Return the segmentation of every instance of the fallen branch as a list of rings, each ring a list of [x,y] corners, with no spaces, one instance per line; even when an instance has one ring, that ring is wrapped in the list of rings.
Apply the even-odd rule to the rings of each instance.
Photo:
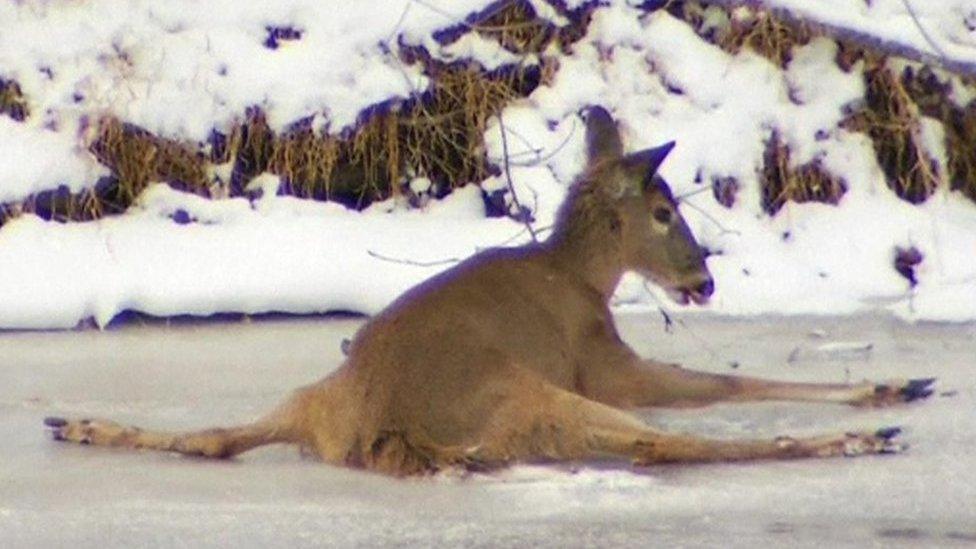
[[[457,263],[462,260],[458,258],[450,258],[432,261],[420,261],[386,256],[368,249],[367,252],[371,257],[385,261],[400,264],[422,267],[431,267]]]
[[[918,20],[910,6],[908,11],[929,45],[936,53],[925,51],[913,45],[889,40],[857,30],[816,20],[808,16],[797,13],[789,9],[771,5],[770,0],[700,0],[705,4],[717,5],[730,9],[745,7],[764,10],[787,23],[810,25],[827,36],[880,52],[939,67],[947,71],[963,76],[976,77],[976,60],[966,60],[947,57],[941,47],[933,45],[931,37]]]

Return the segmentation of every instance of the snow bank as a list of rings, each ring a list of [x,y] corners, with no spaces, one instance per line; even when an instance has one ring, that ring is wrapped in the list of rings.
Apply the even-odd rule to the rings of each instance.
[[[886,185],[866,137],[837,128],[846,108],[862,98],[865,88],[859,72],[845,73],[834,65],[835,45],[822,39],[798,49],[785,71],[749,51],[733,56],[700,39],[686,24],[662,12],[646,14],[619,1],[597,10],[586,37],[564,58],[553,81],[507,109],[487,131],[488,156],[501,164],[503,125],[509,146],[510,174],[522,203],[534,209],[536,227],[544,237],[567,187],[583,166],[582,126],[576,113],[587,104],[604,104],[620,120],[628,148],[637,149],[674,139],[679,143],[661,171],[683,202],[682,211],[702,243],[715,253],[708,261],[719,288],[707,312],[732,315],[848,313],[882,308],[909,319],[976,320],[976,204],[944,190],[916,208],[896,198]],[[226,126],[248,106],[262,105],[275,128],[314,113],[325,118],[335,131],[352,122],[362,107],[424,87],[423,78],[384,52],[397,35],[434,47],[430,33],[487,4],[484,0],[416,3],[408,0],[322,9],[309,0],[293,0],[264,7],[213,1],[203,8],[189,1],[68,3],[39,0],[0,4],[0,76],[20,81],[34,114],[25,125],[0,117],[0,201],[63,185],[74,191],[92,185],[104,171],[79,144],[93,114],[110,113],[164,136],[202,141],[213,127]],[[64,328],[93,317],[102,326],[126,308],[161,315],[280,311],[304,313],[341,309],[375,313],[406,288],[486,246],[520,244],[528,239],[521,225],[507,219],[485,219],[479,190],[470,186],[417,212],[388,201],[359,214],[337,206],[278,197],[208,201],[156,186],[128,214],[96,222],[64,225],[25,216],[0,228],[0,328]],[[765,140],[774,128],[790,146],[795,164],[817,159],[849,188],[838,206],[787,203],[773,218],[761,210],[758,175]],[[807,8],[812,17],[866,26],[890,11],[890,22],[904,21],[888,0],[872,3],[835,0]],[[615,303],[629,308],[671,307],[660,293],[631,276],[619,288]],[[486,41],[470,37],[436,53],[448,59],[471,55],[494,65],[510,58]],[[914,290],[893,268],[895,248],[914,246],[924,254]],[[961,1],[919,8],[922,22],[966,19]],[[724,208],[710,195],[712,178],[734,178],[740,185],[733,208]],[[972,35],[948,24],[938,30],[973,60]],[[920,42],[914,23],[864,29]],[[265,46],[275,28],[295,30],[299,38]],[[482,183],[488,191],[507,185],[501,176]],[[277,182],[265,178],[255,184],[271,192]]]
[[[21,132],[33,132],[34,150],[44,150],[48,141],[57,141],[51,153],[60,156],[75,175],[67,176],[44,159],[41,173],[14,172],[21,156],[0,154],[0,174],[17,174],[17,183],[0,180],[2,200],[21,199],[31,193],[67,184],[73,188],[98,169],[92,156],[67,144],[80,140],[91,116],[110,114],[162,136],[204,142],[213,128],[226,129],[251,106],[262,106],[274,130],[311,115],[322,115],[336,132],[352,124],[364,108],[392,97],[406,97],[428,84],[416,69],[403,65],[387,52],[394,48],[398,32],[410,37],[425,37],[484,6],[486,0],[432,0],[420,5],[410,0],[331,3],[327,9],[313,0],[291,0],[264,4],[216,0],[203,4],[190,0],[69,2],[35,0],[0,3],[0,76],[18,81],[34,114]],[[273,29],[290,29],[298,35],[293,39],[270,40]],[[3,139],[25,142],[24,136],[15,136],[2,125]]]
[[[312,313],[339,310],[376,313],[403,291],[482,246],[494,245],[518,233],[520,228],[502,220],[483,220],[480,190],[470,185],[421,212],[392,207],[388,213],[379,204],[366,213],[350,212],[340,206],[272,196],[250,203],[243,199],[208,201],[158,185],[147,192],[141,205],[125,215],[90,223],[60,224],[23,216],[0,230],[0,320],[0,326],[24,328],[69,328],[90,317],[103,326],[123,310],[136,310],[159,316],[187,314],[207,315],[222,311]],[[178,211],[194,221],[181,224],[173,220]]]
[[[641,18],[637,10],[621,6],[597,11],[586,37],[562,63],[553,85],[538,89],[525,104],[507,108],[504,119],[545,150],[553,150],[577,110],[589,104],[604,104],[620,119],[631,150],[675,139],[679,143],[661,170],[677,195],[684,196],[682,211],[702,244],[718,254],[708,260],[719,286],[708,311],[729,315],[792,314],[837,314],[884,308],[911,319],[968,320],[976,317],[976,205],[957,193],[940,192],[918,208],[898,199],[886,185],[866,137],[837,128],[848,107],[864,95],[864,83],[859,72],[845,73],[833,63],[837,46],[822,38],[796,50],[786,72],[750,51],[733,56],[698,38],[689,26],[661,11]],[[759,176],[764,142],[774,128],[789,144],[796,164],[819,158],[826,168],[844,179],[849,189],[838,206],[788,203],[772,218],[761,209]],[[581,130],[547,163],[558,180],[578,171],[582,161]],[[916,272],[920,282],[914,290],[894,268],[895,248],[916,246],[926,256]],[[643,284],[631,278],[618,291],[618,301],[646,306],[666,300],[658,291],[651,300]],[[711,179],[729,177],[740,183],[734,207],[726,209],[711,196]],[[535,188],[513,169],[520,196],[532,195]],[[491,154],[500,156],[500,133],[488,131]],[[510,135],[510,147],[517,155],[528,152]],[[544,191],[551,185],[545,178],[538,178]],[[543,208],[540,218],[549,219],[550,210]]]
[[[767,0],[766,5],[786,9],[803,18],[840,28],[856,31],[888,43],[904,45],[937,58],[973,65],[976,61],[976,5],[970,0],[940,0],[936,2],[913,0],[820,0],[813,2],[802,0]]]

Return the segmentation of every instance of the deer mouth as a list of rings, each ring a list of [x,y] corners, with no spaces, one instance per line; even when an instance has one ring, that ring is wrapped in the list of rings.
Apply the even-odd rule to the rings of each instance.
[[[679,289],[668,292],[671,298],[677,303],[681,305],[688,305],[691,303],[698,305],[703,305],[707,304],[710,298],[709,296],[697,291],[690,289]]]
[[[686,305],[693,303],[700,306],[707,304],[714,290],[714,284],[710,278],[708,280],[694,287],[680,287],[669,289],[668,294],[674,301],[681,305]]]

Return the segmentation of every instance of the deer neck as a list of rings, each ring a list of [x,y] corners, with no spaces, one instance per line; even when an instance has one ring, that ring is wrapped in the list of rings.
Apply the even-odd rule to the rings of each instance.
[[[586,285],[597,291],[605,303],[609,300],[619,282],[624,270],[619,243],[608,230],[604,232],[592,227],[587,230],[576,229],[554,234],[549,240],[549,247],[554,266],[561,271],[582,280]]]

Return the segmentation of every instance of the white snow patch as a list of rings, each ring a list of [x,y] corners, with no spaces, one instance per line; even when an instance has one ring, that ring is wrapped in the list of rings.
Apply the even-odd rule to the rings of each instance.
[[[587,34],[560,63],[554,79],[489,123],[485,153],[504,172],[480,185],[487,193],[512,184],[543,238],[568,187],[585,165],[580,109],[599,103],[614,112],[629,151],[676,140],[678,145],[660,171],[682,202],[681,211],[702,244],[715,253],[708,261],[719,289],[705,312],[725,314],[834,314],[887,309],[907,319],[976,320],[976,204],[944,189],[919,207],[902,202],[888,189],[867,137],[838,128],[847,107],[863,98],[864,85],[858,65],[847,74],[833,63],[837,47],[822,38],[796,49],[785,72],[749,50],[733,56],[702,40],[687,24],[660,11],[648,14],[617,0],[597,10]],[[12,201],[63,185],[73,192],[91,186],[107,172],[93,160],[80,136],[92,116],[111,114],[164,136],[201,142],[213,128],[226,128],[250,106],[262,106],[276,130],[305,116],[334,132],[352,123],[364,107],[394,97],[404,97],[427,85],[415,67],[404,67],[388,52],[398,35],[448,59],[470,56],[492,66],[513,60],[510,53],[473,33],[442,49],[431,36],[485,7],[487,0],[362,3],[321,8],[310,0],[251,6],[219,0],[202,7],[188,0],[80,3],[34,1],[0,4],[0,20],[10,22],[0,36],[0,68],[22,85],[34,116],[25,124],[0,117],[0,200]],[[342,309],[374,313],[408,287],[486,246],[526,242],[526,230],[512,219],[485,219],[480,188],[469,186],[440,201],[389,199],[359,214],[340,206],[277,196],[278,178],[264,174],[248,185],[261,198],[208,201],[155,185],[124,215],[92,223],[63,225],[25,216],[0,228],[0,328],[70,327],[91,316],[103,325],[128,308],[161,315],[275,311],[309,312]],[[847,192],[837,206],[789,203],[772,219],[762,210],[758,175],[765,141],[774,130],[790,145],[794,165],[815,160],[846,183]],[[899,0],[827,0],[817,3],[777,0],[770,4],[925,49],[927,44]],[[914,3],[919,19],[955,58],[974,60],[973,35],[961,21],[975,17],[966,1]],[[630,309],[671,308],[663,294],[635,276],[626,276],[613,302]],[[914,289],[893,269],[895,247],[916,246],[923,254]],[[709,189],[715,178],[733,179],[740,186],[731,210],[717,204]],[[943,132],[928,120],[921,133],[945,171]],[[301,35],[272,49],[263,45],[273,27],[294,29]],[[419,178],[410,186],[414,195],[428,194]],[[955,100],[969,97],[954,80]],[[544,9],[542,15],[561,24],[558,14]],[[510,158],[503,161],[502,125]]]

